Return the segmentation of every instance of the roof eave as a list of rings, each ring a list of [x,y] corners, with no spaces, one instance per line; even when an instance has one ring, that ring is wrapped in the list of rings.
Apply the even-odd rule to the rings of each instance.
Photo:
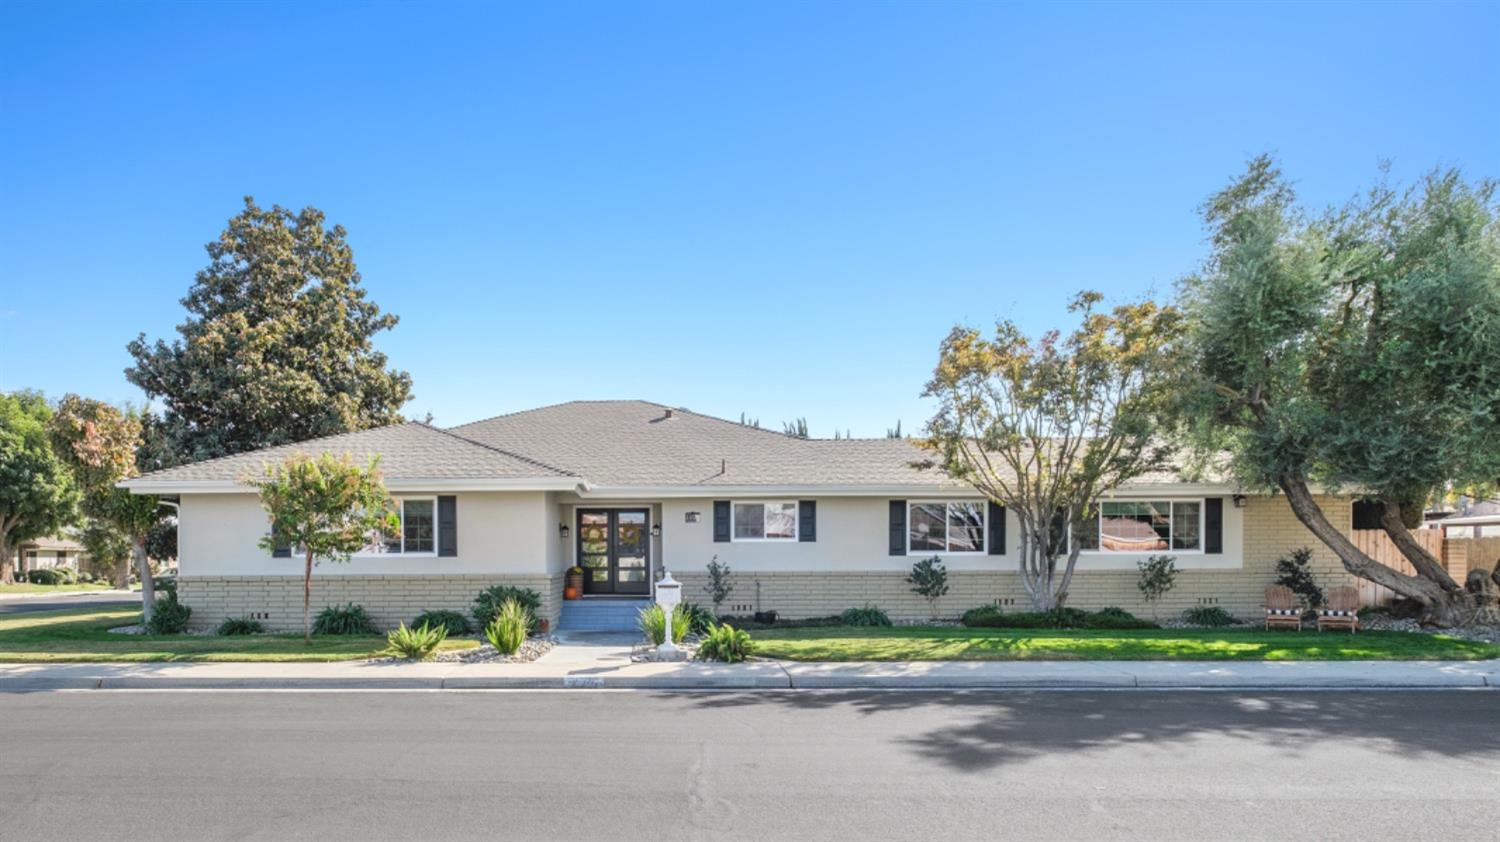
[[[572,491],[584,486],[583,481],[575,477],[555,477],[551,478],[388,478],[384,484],[392,492],[437,491]],[[253,492],[254,486],[242,482],[226,480],[148,480],[136,478],[119,482],[116,486],[140,495],[218,494]]]

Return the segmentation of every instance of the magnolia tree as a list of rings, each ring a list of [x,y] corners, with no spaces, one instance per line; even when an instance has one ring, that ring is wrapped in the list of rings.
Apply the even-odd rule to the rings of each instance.
[[[49,423],[49,431],[58,456],[69,464],[83,492],[83,509],[90,518],[107,523],[129,540],[137,574],[142,584],[143,621],[150,622],[154,607],[154,588],[146,547],[147,534],[161,521],[161,506],[155,496],[134,495],[116,484],[138,474],[137,461],[141,440],[141,419],[138,413],[121,410],[106,403],[69,394],[61,400]],[[119,566],[115,578],[116,587],[129,588],[129,569]]]
[[[940,409],[928,423],[924,445],[936,454],[936,463],[1015,515],[1020,525],[1018,561],[1022,584],[1037,611],[1054,610],[1065,603],[1082,542],[1064,540],[1078,530],[1101,494],[1162,466],[1170,454],[1153,433],[1156,415],[1167,405],[1175,341],[1181,332],[1178,311],[1147,301],[1098,312],[1099,293],[1081,293],[1069,307],[1081,321],[1066,337],[1054,330],[1033,341],[1011,321],[1001,321],[991,339],[970,328],[955,328],[941,346],[939,363],[923,394],[937,399]]]
[[[325,453],[316,458],[298,452],[278,465],[266,465],[263,476],[247,480],[258,489],[260,500],[271,520],[271,532],[258,543],[270,552],[288,548],[302,555],[304,562],[304,639],[310,644],[310,598],[312,571],[318,561],[346,562],[355,553],[383,535],[397,532],[400,521],[383,483],[378,456],[362,467],[347,454],[339,458]]]
[[[47,422],[52,414],[39,392],[18,392],[8,394],[0,393],[0,583],[11,583],[14,578],[12,560],[20,543],[56,532],[75,518],[78,494],[71,472],[55,453],[47,433]]]
[[[1293,192],[1272,161],[1263,157],[1204,206],[1213,252],[1202,272],[1183,281],[1180,304],[1191,326],[1189,346],[1196,387],[1185,391],[1185,428],[1203,453],[1228,452],[1236,478],[1245,486],[1280,490],[1301,522],[1340,559],[1346,571],[1424,604],[1428,621],[1448,624],[1496,618],[1493,585],[1480,576],[1467,584],[1457,581],[1410,533],[1429,498],[1452,488],[1491,492],[1500,476],[1500,231],[1493,183],[1469,184],[1457,172],[1433,173],[1414,189],[1399,191],[1383,186],[1315,218],[1299,211]],[[1322,509],[1319,490],[1363,493],[1382,504],[1381,526],[1415,572],[1401,572],[1361,552]]]

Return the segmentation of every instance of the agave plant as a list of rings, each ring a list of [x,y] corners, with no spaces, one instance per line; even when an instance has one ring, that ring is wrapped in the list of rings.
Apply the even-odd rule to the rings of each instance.
[[[531,612],[516,599],[507,599],[502,602],[493,619],[485,629],[486,638],[501,654],[514,655],[524,642],[532,622]]]
[[[413,660],[425,660],[431,657],[446,638],[448,633],[446,625],[432,626],[426,623],[414,629],[407,627],[404,622],[387,635],[388,651],[397,656]]]

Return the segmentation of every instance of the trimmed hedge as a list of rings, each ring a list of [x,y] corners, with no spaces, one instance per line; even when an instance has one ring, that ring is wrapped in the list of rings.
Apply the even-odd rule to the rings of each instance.
[[[1018,612],[1006,613],[994,605],[985,605],[966,611],[961,620],[966,627],[1031,629],[1040,628],[1104,629],[1146,629],[1158,627],[1155,623],[1135,616],[1117,607],[1108,607],[1096,612],[1088,612],[1080,609],[1064,607],[1050,612]]]

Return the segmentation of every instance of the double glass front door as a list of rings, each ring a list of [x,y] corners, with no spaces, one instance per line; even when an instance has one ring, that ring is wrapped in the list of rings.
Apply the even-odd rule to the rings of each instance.
[[[649,569],[649,509],[578,509],[577,514],[578,562],[584,569],[584,593],[589,595],[610,594],[646,594],[650,592]]]

